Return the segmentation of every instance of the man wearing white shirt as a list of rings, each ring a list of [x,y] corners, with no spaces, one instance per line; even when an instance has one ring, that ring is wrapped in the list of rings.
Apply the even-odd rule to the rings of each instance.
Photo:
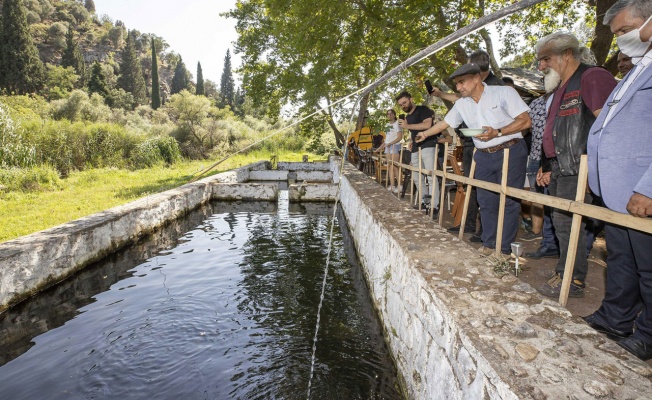
[[[589,184],[592,191],[602,197],[606,206],[611,210],[642,218],[652,226],[652,112],[652,45],[649,41],[652,34],[652,0],[618,0],[605,14],[604,21],[616,36],[620,50],[631,57],[635,66],[614,89],[605,106],[607,110],[600,115],[590,130],[587,149],[589,160]],[[619,345],[642,360],[652,359],[652,259],[650,251],[652,247],[652,234],[610,224],[606,225],[607,262],[605,296],[599,309],[584,319],[591,327],[617,341]]]
[[[521,132],[531,126],[528,107],[513,88],[506,86],[487,86],[482,80],[479,67],[474,64],[464,64],[450,76],[462,98],[457,101],[442,121],[438,122],[432,127],[417,135],[416,142],[422,141],[429,137],[440,133],[449,127],[456,128],[464,122],[470,128],[482,128],[485,132],[473,138],[474,144],[478,150],[475,155],[476,167],[475,178],[494,183],[501,183],[504,149],[510,148],[507,186],[520,188],[525,180],[526,162],[528,154]],[[481,250],[483,254],[491,254],[496,245],[496,237],[500,199],[497,193],[478,188],[478,199],[483,227],[482,240],[483,246]],[[502,254],[510,254],[511,250],[510,244],[515,240],[519,225],[520,202],[515,199],[507,198],[501,250]]]

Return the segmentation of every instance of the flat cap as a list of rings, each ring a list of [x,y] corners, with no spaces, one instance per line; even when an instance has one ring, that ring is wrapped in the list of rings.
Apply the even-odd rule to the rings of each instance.
[[[481,71],[478,65],[474,63],[469,63],[461,66],[456,70],[453,73],[450,77],[451,80],[459,76],[470,74],[480,74]]]

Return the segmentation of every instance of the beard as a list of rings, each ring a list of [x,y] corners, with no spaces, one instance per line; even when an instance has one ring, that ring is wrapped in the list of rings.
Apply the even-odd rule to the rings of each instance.
[[[561,77],[559,73],[552,68],[548,68],[544,73],[544,88],[547,93],[551,93],[555,91],[559,85],[561,81]]]
[[[409,113],[412,109],[412,104],[407,105],[409,106],[402,106],[401,108],[404,112],[408,112]]]

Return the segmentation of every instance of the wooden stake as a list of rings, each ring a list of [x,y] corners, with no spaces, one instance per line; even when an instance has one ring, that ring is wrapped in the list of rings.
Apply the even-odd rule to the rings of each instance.
[[[573,214],[571,230],[568,251],[565,264],[564,275],[562,279],[562,285],[560,291],[559,303],[563,306],[566,306],[574,269],[574,265],[577,252],[577,243],[580,233],[582,218],[581,214]],[[575,201],[580,202],[584,202],[588,177],[588,168],[587,155],[581,155],[580,166],[578,174],[578,181]]]
[[[422,169],[421,148],[419,148],[418,153],[418,182],[419,180],[418,187],[418,194],[417,194],[420,198],[416,199],[419,203],[418,210],[421,211],[421,201],[423,190],[422,187]]]
[[[471,196],[471,192],[473,189],[473,185],[469,183],[465,190],[466,195],[465,196],[463,210],[461,220],[459,233],[458,235],[459,239],[463,239],[466,217],[467,219],[468,208],[470,201]],[[470,169],[468,178],[473,180],[476,166],[474,156],[477,149],[474,149],[473,154],[472,161]]]
[[[440,194],[439,220],[437,221],[441,227],[443,220],[443,214],[444,210],[443,205],[445,194],[445,189],[446,181],[447,177],[446,158],[448,154],[448,141],[445,144],[445,151],[444,164],[442,167],[443,173]],[[435,155],[435,164],[437,163],[438,155],[438,151]],[[436,177],[433,176],[433,188],[436,183]]]
[[[509,148],[505,148],[503,154],[503,165],[501,177],[501,187],[499,208],[496,237],[496,246],[495,253],[498,257],[501,251],[502,241],[503,228],[505,212],[506,199],[507,181],[509,161]]]
[[[435,192],[435,187],[436,187],[434,183],[436,180],[436,176],[435,171],[437,171],[437,157],[439,145],[439,143],[437,143],[435,147],[435,156],[433,164],[431,183],[432,181],[433,183],[431,186],[431,203],[429,215],[432,219],[434,213],[433,200],[434,202]]]

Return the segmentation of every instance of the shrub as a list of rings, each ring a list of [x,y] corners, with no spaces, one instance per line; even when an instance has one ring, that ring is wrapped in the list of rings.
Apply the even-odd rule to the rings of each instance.
[[[29,168],[18,168],[0,169],[0,184],[7,187],[9,191],[37,191],[56,190],[62,187],[60,177],[55,169],[46,165]]]
[[[35,148],[19,134],[17,132],[13,121],[9,115],[6,106],[0,103],[0,168],[19,167],[28,167],[34,165],[36,161],[36,155]]]
[[[90,98],[85,91],[77,89],[71,92],[68,98],[54,101],[51,104],[52,110],[51,114],[54,119],[59,120],[66,119],[72,122],[81,121],[99,122],[108,121],[112,118],[112,112],[110,108],[104,104],[104,100],[102,96],[96,93],[92,94]]]
[[[181,160],[181,154],[178,143],[174,138],[168,137],[155,137],[146,140],[138,145],[137,145],[132,154],[131,161],[134,168],[148,168],[163,163],[172,164]]]
[[[89,99],[88,94],[81,90],[74,90],[67,99],[56,100],[51,103],[52,109],[52,117],[56,120],[66,119],[72,122],[80,120],[82,108],[88,103]]]
[[[95,124],[87,126],[84,140],[85,166],[94,168],[113,167],[122,167],[126,166],[126,157],[132,150],[134,146],[133,141],[128,139],[126,130],[120,126],[109,124]]]

